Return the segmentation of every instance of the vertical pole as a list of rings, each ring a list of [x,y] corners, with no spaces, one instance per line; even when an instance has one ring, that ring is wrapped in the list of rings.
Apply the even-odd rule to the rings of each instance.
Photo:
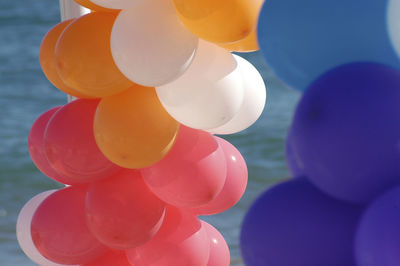
[[[90,10],[77,4],[74,0],[60,0],[60,8],[61,20],[63,21],[68,19],[75,18],[79,17],[88,13],[90,13]],[[69,95],[68,96],[68,102],[71,102],[74,98],[73,96]]]

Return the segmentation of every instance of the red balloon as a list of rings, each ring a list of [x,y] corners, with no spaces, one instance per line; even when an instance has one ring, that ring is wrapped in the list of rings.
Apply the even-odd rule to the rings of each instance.
[[[100,242],[112,248],[119,249],[127,249],[141,245],[148,241],[157,233],[161,226],[165,215],[165,203],[158,199],[146,186],[139,171],[133,170],[124,170],[113,177],[93,183],[91,185],[88,191],[86,202],[87,222],[90,229]]]
[[[209,238],[210,248],[210,252],[209,259],[207,265],[208,266],[229,266],[230,264],[230,253],[229,248],[224,238],[216,228],[204,221],[201,221],[203,226],[207,232]]]
[[[205,266],[208,260],[210,249],[209,239],[207,234],[199,220],[195,216],[181,212],[180,210],[172,206],[168,206],[164,223],[159,232],[152,240],[141,246],[127,251],[127,255],[128,259],[132,265],[161,266],[176,266],[180,265],[201,266]]]
[[[28,138],[28,144],[30,155],[34,163],[39,170],[45,175],[61,183],[65,183],[64,177],[54,170],[49,163],[45,154],[44,145],[43,140],[46,127],[49,121],[56,111],[60,109],[60,106],[51,109],[42,114],[34,123],[30,131]]]
[[[110,250],[106,252],[106,253],[99,257],[87,263],[80,265],[81,266],[130,266],[133,264],[130,264],[124,251],[114,250]]]
[[[244,159],[240,153],[232,144],[225,140],[219,137],[215,137],[218,142],[224,153],[227,165],[227,173],[226,180],[224,186],[222,190],[217,196],[217,197],[207,204],[194,209],[193,210],[196,214],[201,215],[211,215],[219,213],[225,211],[230,208],[234,206],[240,199],[243,195],[245,191],[247,185],[248,177],[248,173],[246,163]]]
[[[195,207],[203,205],[211,201],[221,190],[224,184],[226,176],[226,164],[223,152],[216,141],[211,134],[207,132],[186,127],[181,125],[175,144],[168,154],[159,162],[147,168],[141,170],[146,183],[149,187],[159,198],[172,205],[180,207]]]
[[[53,168],[62,175],[65,176],[64,180],[66,184],[77,184],[95,181],[109,176],[122,169],[108,160],[101,152],[97,146],[94,137],[93,126],[94,116],[99,100],[83,99],[79,99],[69,103],[57,111],[49,121],[45,132],[44,139],[45,152],[48,160]]]
[[[60,264],[82,264],[88,262],[101,255],[106,249],[90,232],[86,224],[85,203],[85,198],[87,190],[87,186],[70,186],[55,192],[45,199],[37,209],[32,219],[31,228],[32,239],[39,252],[45,257],[50,260]]]

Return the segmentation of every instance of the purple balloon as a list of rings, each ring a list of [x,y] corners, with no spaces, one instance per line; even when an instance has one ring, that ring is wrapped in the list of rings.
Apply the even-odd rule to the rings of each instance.
[[[304,166],[304,172],[313,184],[325,192],[337,198],[356,203],[364,203],[371,200],[391,186],[400,183],[400,72],[384,65],[372,63],[353,63],[336,68],[326,73],[311,85],[305,93],[297,107],[291,129],[291,144],[297,155],[297,164]]]
[[[290,134],[289,133],[286,139],[285,154],[285,155],[287,166],[289,170],[293,177],[297,177],[304,176],[304,170],[302,165],[300,165],[296,157],[299,155],[296,152],[293,148],[292,139],[292,135]]]
[[[241,250],[246,266],[350,266],[354,265],[353,249],[355,232],[359,218],[362,212],[362,207],[337,200],[324,194],[311,185],[306,178],[300,177],[277,185],[263,193],[250,208],[243,222],[241,234]]]
[[[373,202],[368,208],[362,217],[360,225],[356,235],[356,245],[355,250],[357,265],[360,266],[396,266],[400,265],[400,186],[390,190]]]

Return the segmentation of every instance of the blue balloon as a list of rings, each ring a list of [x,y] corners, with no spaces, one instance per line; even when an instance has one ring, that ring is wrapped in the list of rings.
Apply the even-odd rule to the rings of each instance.
[[[395,184],[400,184],[400,72],[384,65],[369,63],[354,63],[338,67],[328,72],[311,85],[304,94],[297,107],[291,128],[292,140],[292,148],[297,155],[298,164],[303,166],[305,175],[320,189],[337,198],[357,203],[366,203]]]
[[[360,225],[356,235],[355,249],[356,253],[357,266],[400,266],[400,187],[396,187],[386,193],[373,202],[362,217]]]
[[[285,154],[285,156],[288,168],[293,177],[299,177],[304,176],[304,170],[302,165],[299,165],[299,160],[295,157],[299,156],[294,152],[292,145],[292,137],[290,133],[289,134],[286,139]]]
[[[261,50],[267,62],[275,73],[283,82],[296,89],[303,91],[308,87],[311,82],[327,71],[335,67],[352,62],[367,61],[385,64],[400,69],[400,61],[392,44],[387,25],[387,7],[389,0],[332,0],[328,1],[320,0],[266,0],[260,14],[258,26],[258,39]]]
[[[322,193],[313,186],[304,177],[294,179],[277,185],[262,194],[251,207],[245,217],[242,227],[240,239],[241,243],[241,249],[244,261],[247,266],[354,266],[354,237],[358,222],[364,208],[336,200]]]

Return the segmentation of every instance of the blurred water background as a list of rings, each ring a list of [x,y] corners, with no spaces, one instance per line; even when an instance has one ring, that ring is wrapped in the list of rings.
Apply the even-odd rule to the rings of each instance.
[[[58,0],[0,0],[0,266],[34,265],[19,249],[15,234],[15,226],[18,212],[27,201],[35,195],[43,191],[61,186],[47,178],[36,169],[29,156],[27,145],[27,138],[31,125],[40,114],[52,107],[66,103],[66,96],[55,88],[47,81],[40,68],[38,57],[40,42],[46,32],[60,20]],[[299,94],[281,84],[268,69],[259,52],[242,55],[252,62],[262,74],[267,84],[267,105],[261,118],[249,130],[225,137],[240,150],[247,162],[249,170],[249,183],[245,195],[235,207],[221,214],[204,218],[221,231],[230,246],[232,260],[231,265],[243,265],[240,256],[239,241],[240,225],[247,208],[256,197],[268,187],[289,175],[284,158],[284,140]]]

